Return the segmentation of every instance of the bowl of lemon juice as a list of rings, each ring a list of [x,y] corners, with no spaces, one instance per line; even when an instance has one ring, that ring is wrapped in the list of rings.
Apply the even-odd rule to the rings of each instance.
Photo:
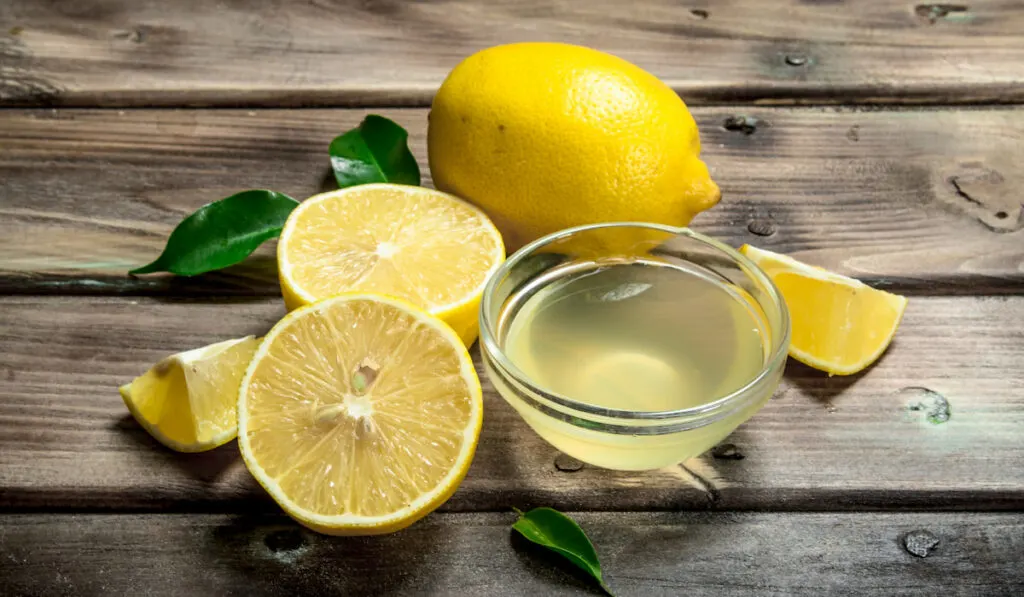
[[[779,292],[764,272],[729,246],[691,230],[644,223],[608,223],[571,228],[537,240],[512,255],[487,282],[481,305],[481,350],[487,374],[500,394],[542,438],[564,453],[588,463],[609,469],[648,470],[676,464],[706,451],[755,414],[770,398],[783,374],[790,334],[789,314]]]

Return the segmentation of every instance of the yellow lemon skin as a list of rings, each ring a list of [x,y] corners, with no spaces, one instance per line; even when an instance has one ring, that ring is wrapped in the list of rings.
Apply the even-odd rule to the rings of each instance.
[[[435,187],[473,202],[487,212],[503,234],[507,247],[514,249],[541,236],[575,225],[614,221],[644,221],[684,227],[697,214],[715,205],[722,194],[700,158],[700,140],[697,126],[681,97],[656,77],[629,62],[597,50],[559,43],[519,43],[488,48],[468,57],[452,70],[435,96],[429,116],[428,137],[429,165]]]

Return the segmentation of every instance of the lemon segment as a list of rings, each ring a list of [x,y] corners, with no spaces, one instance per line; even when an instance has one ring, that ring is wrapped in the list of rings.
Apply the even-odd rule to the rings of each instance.
[[[289,515],[315,531],[339,535],[381,534],[404,528],[436,508],[453,494],[469,468],[482,424],[482,392],[473,364],[460,338],[443,322],[403,300],[371,294],[342,294],[293,311],[271,330],[260,346],[240,386],[238,408],[240,449],[249,471]]]
[[[278,243],[278,264],[282,293],[289,310],[341,293],[357,291],[377,293],[398,297],[428,311],[453,327],[468,346],[473,343],[478,333],[477,312],[485,281],[504,259],[504,248],[500,234],[482,211],[451,195],[427,188],[390,184],[369,184],[328,192],[307,199],[290,214]]]
[[[908,301],[905,297],[872,288],[857,280],[805,264],[789,257],[744,244],[739,250],[767,273],[782,294],[790,312],[792,331],[789,355],[799,361],[833,375],[850,375],[861,371],[876,361],[889,346],[903,317]]]
[[[236,406],[237,394],[241,379],[258,343],[253,336],[226,341],[169,356],[130,383],[118,388],[127,407],[136,420],[156,439],[169,448],[183,452],[198,452],[213,449],[233,439],[237,433]]]

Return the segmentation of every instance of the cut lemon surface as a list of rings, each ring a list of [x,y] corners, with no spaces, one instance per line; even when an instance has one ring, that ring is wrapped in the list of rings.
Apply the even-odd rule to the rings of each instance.
[[[452,495],[470,467],[482,423],[481,389],[473,364],[461,340],[449,326],[415,306],[395,298],[369,294],[347,294],[333,297],[291,312],[268,333],[252,361],[239,389],[239,447],[249,471],[291,517],[318,532],[341,535],[379,534],[400,530],[435,509]]]
[[[902,319],[907,303],[905,297],[872,288],[855,279],[839,275],[820,268],[807,265],[789,257],[744,244],[739,250],[769,275],[783,296],[791,316],[792,333],[789,354],[799,361],[833,375],[847,375],[859,372],[877,360],[889,345]]]
[[[167,447],[183,452],[197,452],[212,449],[233,439],[237,433],[236,405],[240,381],[259,342],[253,337],[248,337],[226,341],[169,356],[155,365],[147,372],[119,389],[124,402],[136,420],[155,438]]]
[[[456,197],[427,188],[392,184],[365,184],[317,195],[301,203],[290,215],[282,231],[278,247],[279,274],[283,296],[290,310],[339,293],[357,291],[391,295],[411,303],[446,321],[469,346],[478,333],[477,312],[485,281],[504,259],[504,246],[499,232],[482,211]]]

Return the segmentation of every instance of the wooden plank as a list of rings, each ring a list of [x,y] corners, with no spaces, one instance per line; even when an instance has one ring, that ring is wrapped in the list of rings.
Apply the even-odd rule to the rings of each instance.
[[[480,374],[485,388],[485,423],[475,461],[464,484],[444,508],[450,511],[506,510],[513,505],[549,505],[567,510],[621,510],[699,508],[826,510],[853,508],[1024,508],[1024,382],[1024,297],[913,297],[893,347],[872,370],[851,378],[833,378],[792,363],[774,400],[729,439],[743,455],[743,460],[705,456],[678,467],[644,473],[612,472],[568,463],[529,429]],[[159,446],[128,415],[115,389],[167,354],[222,339],[263,332],[285,311],[277,299],[239,299],[216,303],[139,298],[49,297],[9,297],[0,299],[0,508],[39,510],[263,510],[275,508],[241,464],[234,444],[200,456],[175,454]],[[924,388],[942,394],[953,412],[946,424],[932,425],[918,405],[931,406],[933,397],[916,388]]]
[[[601,594],[566,562],[511,535],[509,527],[515,516],[510,514],[435,514],[397,535],[363,538],[332,538],[309,532],[278,516],[197,514],[171,515],[5,515],[0,518],[0,569],[7,595],[113,594],[122,595],[297,595],[409,594],[426,595],[594,595]],[[591,513],[575,515],[596,545],[607,582],[620,595],[758,596],[773,595],[897,596],[926,595],[1009,597],[1024,592],[1024,577],[1018,556],[1024,547],[1024,514],[896,513],[825,514]],[[904,548],[905,537],[917,531],[927,531],[940,541],[925,558],[915,557]]]
[[[704,154],[725,195],[719,206],[695,219],[693,227],[735,244],[750,242],[878,283],[931,292],[1019,292],[1024,278],[1024,209],[1018,193],[1024,182],[1024,109],[863,111],[810,108],[749,109],[705,108],[694,110],[704,136]],[[332,136],[357,124],[366,113],[360,110],[236,111],[4,110],[0,118],[0,293],[278,294],[277,278],[270,245],[245,265],[193,280],[154,276],[130,280],[124,272],[158,256],[172,227],[198,206],[246,188],[271,188],[300,198],[334,187],[325,153]],[[412,149],[426,172],[425,109],[383,111],[410,129]]]
[[[1010,0],[975,0],[968,5],[877,0],[841,4],[795,0],[733,0],[681,3],[670,0],[647,0],[641,4],[602,0],[551,3],[538,0],[452,0],[444,2],[343,1],[337,2],[290,0],[257,3],[186,1],[58,0],[50,2],[6,2],[0,5],[0,102],[9,105],[119,106],[190,106],[427,105],[444,76],[462,57],[487,46],[518,41],[560,41],[597,47],[629,59],[659,76],[691,102],[888,102],[903,103],[1010,102],[1024,100],[1024,13]]]

